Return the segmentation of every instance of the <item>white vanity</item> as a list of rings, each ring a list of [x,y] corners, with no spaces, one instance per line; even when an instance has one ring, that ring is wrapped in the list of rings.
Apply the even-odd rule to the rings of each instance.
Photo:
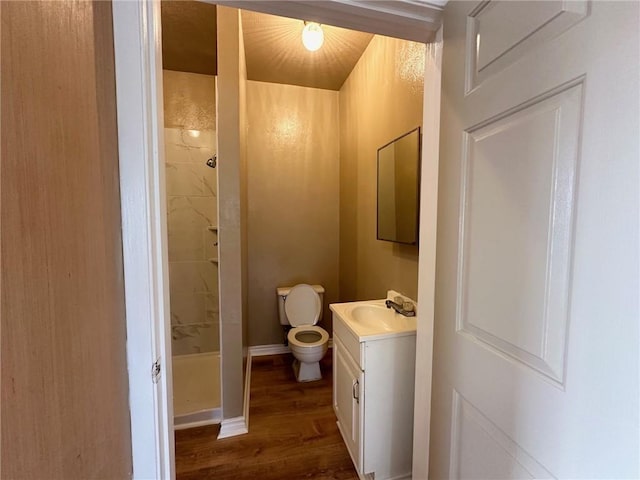
[[[416,324],[416,317],[406,317],[386,307],[384,299],[364,302],[355,302],[330,305],[333,315],[333,403],[338,422],[338,426],[360,478],[365,479],[373,478],[377,480],[411,478],[413,423]],[[390,291],[388,298],[392,298],[398,293]]]

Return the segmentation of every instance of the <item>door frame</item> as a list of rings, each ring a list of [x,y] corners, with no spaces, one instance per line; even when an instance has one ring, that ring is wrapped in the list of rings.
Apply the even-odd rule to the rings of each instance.
[[[116,1],[112,3],[116,86],[122,231],[130,413],[131,419],[132,479],[175,479],[171,361],[171,345],[168,288],[168,267],[163,135],[163,113],[160,3],[143,1]],[[159,375],[154,379],[154,362],[160,363]]]
[[[441,80],[443,39],[443,25],[437,31],[433,42],[426,45],[423,108],[422,143],[420,196],[418,290],[418,303],[414,400],[413,455],[412,476],[418,479],[427,479],[429,470],[429,455],[432,379],[433,348],[435,309],[436,255],[440,126]]]
[[[160,3],[156,1],[114,1],[113,6],[114,46],[117,107],[126,321],[133,479],[161,478],[174,480],[175,474],[171,364],[171,341],[169,303],[165,176],[163,134],[162,57]],[[440,107],[440,62],[442,46],[442,30],[440,26],[434,43],[428,44],[425,68],[421,188],[419,279],[418,296],[419,306],[417,344],[414,431],[414,472],[428,472],[429,419],[430,411],[435,272],[435,255]],[[334,0],[334,8],[329,12],[308,4],[304,7],[318,19],[338,25],[345,20],[335,6],[345,8],[344,15],[354,15],[351,4],[345,0]],[[388,7],[375,13],[377,19],[395,16]],[[157,360],[162,368],[155,380],[152,371]],[[281,9],[272,13],[283,15],[282,2],[273,2]],[[397,1],[398,9],[413,3]],[[371,18],[371,31],[376,29],[375,21]]]

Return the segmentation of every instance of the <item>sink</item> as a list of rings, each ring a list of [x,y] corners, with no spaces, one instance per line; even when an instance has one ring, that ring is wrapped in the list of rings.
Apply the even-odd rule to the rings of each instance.
[[[385,306],[385,299],[378,300],[333,304],[329,305],[331,309],[361,341],[371,337],[382,337],[393,336],[397,334],[408,334],[415,333],[417,324],[416,317],[406,317]]]
[[[395,318],[396,313],[391,309],[385,307],[387,306],[371,305],[357,305],[350,310],[353,321],[367,328],[377,329],[381,329],[385,331],[394,331],[394,327],[397,322]]]

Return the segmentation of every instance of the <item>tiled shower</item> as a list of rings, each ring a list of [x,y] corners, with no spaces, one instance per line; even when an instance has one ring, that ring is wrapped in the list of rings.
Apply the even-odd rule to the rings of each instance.
[[[170,279],[171,322],[173,355],[183,355],[219,351],[217,248],[217,191],[216,170],[206,165],[206,161],[215,156],[215,130],[188,130],[176,128],[165,128],[167,204],[168,246]]]
[[[166,187],[171,326],[173,359],[174,420],[177,427],[217,419],[220,405],[219,357],[219,316],[217,231],[217,182],[215,166],[216,134],[214,130],[196,130],[181,128],[165,128]]]

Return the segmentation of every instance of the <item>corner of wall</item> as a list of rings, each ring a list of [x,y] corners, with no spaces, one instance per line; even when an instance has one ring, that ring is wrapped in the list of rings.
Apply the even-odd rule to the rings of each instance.
[[[243,319],[246,311],[243,296],[245,274],[243,261],[242,184],[243,133],[240,127],[242,90],[240,77],[243,70],[241,63],[239,10],[229,7],[217,6],[218,80],[218,149],[220,161],[218,167],[219,253],[221,260],[219,267],[220,291],[221,367],[223,420],[243,416]]]

